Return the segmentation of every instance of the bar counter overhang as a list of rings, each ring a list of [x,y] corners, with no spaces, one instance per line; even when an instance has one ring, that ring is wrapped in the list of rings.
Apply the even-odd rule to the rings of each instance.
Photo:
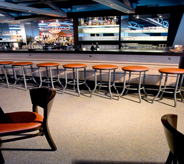
[[[16,62],[25,61],[29,61],[33,62],[34,74],[37,77],[39,77],[38,71],[36,65],[37,64],[43,62],[56,62],[60,64],[59,69],[61,79],[64,79],[64,72],[63,65],[70,63],[83,63],[87,64],[87,80],[94,81],[94,71],[92,68],[93,65],[102,64],[111,64],[119,66],[116,72],[116,83],[122,83],[124,80],[123,72],[121,68],[128,65],[137,65],[149,67],[149,71],[146,74],[146,80],[145,85],[159,85],[160,74],[158,71],[158,69],[170,67],[171,68],[184,68],[184,53],[157,52],[147,52],[123,51],[119,50],[113,51],[70,51],[52,50],[48,51],[42,50],[36,50],[28,51],[20,50],[18,51],[1,51],[0,56],[1,60],[10,60]],[[175,82],[176,75],[172,75],[168,80],[168,84],[173,86]],[[133,83],[138,83],[137,73],[133,73],[131,81]],[[102,76],[102,81],[107,81],[108,79],[107,73]],[[79,73],[79,78],[83,78],[82,72]],[[45,72],[43,72],[43,76],[46,76]],[[68,78],[72,78],[72,75],[68,77]],[[29,75],[29,71],[28,72]]]

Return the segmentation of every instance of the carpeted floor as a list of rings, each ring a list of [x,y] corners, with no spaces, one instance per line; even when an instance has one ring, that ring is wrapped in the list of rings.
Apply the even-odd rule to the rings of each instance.
[[[76,96],[78,94],[68,89],[63,95],[58,90],[49,119],[49,127],[53,138],[57,146],[58,150],[56,151],[50,151],[50,148],[44,136],[37,137],[35,138],[2,144],[1,148],[6,164],[162,164],[166,161],[169,151],[160,119],[163,114],[171,113],[179,115],[178,122],[178,129],[182,132],[184,132],[184,102],[180,102],[178,97],[178,101],[177,108],[173,107],[174,102],[172,98],[164,98],[160,102],[156,101],[152,104],[153,95],[149,95],[147,99],[142,101],[142,103],[138,103],[138,97],[137,93],[127,94],[118,101],[116,99],[116,94],[113,100],[111,100],[107,97],[99,96],[95,93],[92,98],[89,98],[89,92],[82,90],[81,98]],[[5,112],[31,110],[31,103],[29,95],[29,91],[25,91],[21,89],[9,89],[1,87],[0,90],[0,105]]]

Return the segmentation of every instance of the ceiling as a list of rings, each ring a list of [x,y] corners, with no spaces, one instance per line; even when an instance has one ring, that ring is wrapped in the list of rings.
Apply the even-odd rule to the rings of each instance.
[[[0,0],[0,20],[1,22],[5,20],[12,20],[23,19],[24,17],[33,16],[49,16],[63,18],[67,17],[68,12],[69,13],[81,12],[92,11],[113,10],[117,10],[123,13],[133,13],[138,6],[147,6],[145,5],[154,6],[171,6],[184,5],[184,0]]]

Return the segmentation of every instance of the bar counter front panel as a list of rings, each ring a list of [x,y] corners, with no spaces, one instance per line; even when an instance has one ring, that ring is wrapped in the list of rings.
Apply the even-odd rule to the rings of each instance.
[[[123,72],[121,68],[125,66],[132,65],[136,65],[149,67],[149,71],[146,74],[146,85],[159,85],[160,74],[157,69],[169,67],[174,68],[178,68],[181,61],[183,54],[161,53],[141,53],[127,53],[122,54],[115,52],[108,52],[110,51],[104,52],[68,52],[70,51],[64,52],[65,51],[59,52],[54,52],[50,51],[44,52],[29,52],[1,52],[0,55],[1,61],[5,60],[9,61],[10,60],[16,62],[25,61],[29,61],[33,62],[34,74],[37,77],[39,77],[38,70],[36,64],[44,62],[56,62],[60,64],[59,68],[60,74],[60,78],[64,80],[64,70],[62,65],[70,63],[83,63],[87,64],[87,80],[94,81],[94,71],[92,68],[93,65],[106,64],[111,64],[119,66],[116,72],[116,83],[122,83],[124,80],[124,76]],[[173,75],[168,78],[168,84],[174,86],[177,76]],[[133,72],[131,83],[138,83],[138,74]],[[104,81],[108,81],[108,74],[103,72],[102,79]],[[83,73],[79,71],[79,77],[83,79]],[[42,77],[46,77],[45,69],[42,72]],[[68,73],[68,78],[72,78],[72,73]],[[29,75],[31,73],[29,69],[25,72]],[[17,69],[17,73],[21,75],[21,73]],[[56,75],[56,70],[54,70],[53,74]],[[11,71],[11,69],[8,70]]]

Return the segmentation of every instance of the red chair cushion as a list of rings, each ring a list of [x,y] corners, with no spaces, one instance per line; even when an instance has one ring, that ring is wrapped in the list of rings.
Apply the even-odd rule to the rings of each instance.
[[[7,113],[6,115],[6,119],[2,120],[0,120],[0,134],[19,131],[25,130],[29,130],[42,126],[43,118],[40,114],[33,112],[14,112],[12,113]]]

